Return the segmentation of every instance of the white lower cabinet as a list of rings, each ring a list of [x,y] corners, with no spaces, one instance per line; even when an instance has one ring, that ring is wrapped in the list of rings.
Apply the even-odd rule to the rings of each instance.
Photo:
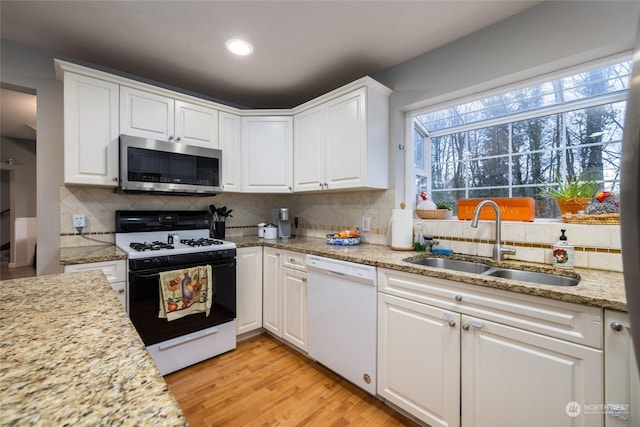
[[[629,314],[611,310],[605,310],[604,338],[605,346],[605,363],[604,368],[605,382],[604,386],[605,418],[605,427],[640,426],[640,380],[632,342],[630,325]]]
[[[304,351],[308,351],[307,312],[307,275],[304,260],[304,255],[289,251],[267,247],[263,248],[263,327],[267,330]]]
[[[379,268],[378,273],[378,394],[431,426],[519,427],[534,426],[604,426],[603,413],[588,413],[587,409],[603,405],[602,309],[562,302]]]
[[[237,285],[236,294],[236,333],[238,335],[258,329],[262,327],[262,273],[263,267],[262,246],[254,247],[238,248],[236,258],[237,265],[236,272],[236,281]]]
[[[458,426],[460,415],[460,331],[459,327],[460,315],[428,305],[389,295],[378,293],[378,394],[401,408],[432,426]]]
[[[285,267],[283,270],[283,295],[282,330],[282,338],[293,344],[304,351],[308,351],[307,302],[307,272],[295,270]]]
[[[461,423],[464,427],[505,426],[533,427],[544,426],[603,426],[602,414],[583,414],[576,412],[578,408],[591,404],[598,405],[602,402],[602,350],[590,348],[519,329],[467,316],[462,316],[461,353]]]
[[[118,299],[127,312],[127,267],[126,260],[117,260],[111,261],[68,265],[65,265],[64,272],[85,271],[99,269],[103,271],[112,288],[116,293]]]

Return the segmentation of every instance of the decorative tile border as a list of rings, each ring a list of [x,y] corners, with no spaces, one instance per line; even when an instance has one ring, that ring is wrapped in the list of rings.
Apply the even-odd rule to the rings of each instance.
[[[449,236],[441,236],[436,235],[431,236],[436,240],[482,244],[495,244],[495,240],[464,238]],[[508,246],[543,249],[553,249],[553,244],[546,244],[522,242],[510,241],[503,241],[502,243],[507,246]],[[592,247],[586,246],[574,246],[575,251],[621,254],[621,250],[613,248]]]

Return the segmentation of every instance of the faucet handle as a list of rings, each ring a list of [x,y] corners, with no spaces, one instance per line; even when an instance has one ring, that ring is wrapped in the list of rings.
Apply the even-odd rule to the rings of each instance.
[[[512,247],[504,246],[500,246],[499,250],[501,255],[515,255],[516,253],[516,249]]]

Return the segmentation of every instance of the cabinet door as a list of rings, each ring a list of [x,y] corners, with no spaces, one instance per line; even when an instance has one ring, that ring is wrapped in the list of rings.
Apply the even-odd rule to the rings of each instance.
[[[308,351],[307,306],[307,273],[287,268],[283,268],[283,299],[282,338],[283,338],[304,351]]]
[[[175,125],[176,141],[189,144],[210,148],[219,148],[218,139],[218,111],[214,109],[181,101],[175,101]]]
[[[262,328],[262,247],[251,247],[247,248],[238,248],[236,257],[237,263],[237,316],[236,321],[237,335],[257,329]]]
[[[294,117],[294,191],[318,191],[324,189],[325,179],[325,152],[326,148],[325,137],[325,109],[321,106],[298,114]]]
[[[282,337],[281,318],[281,304],[282,300],[281,295],[282,282],[281,261],[281,255],[280,251],[272,248],[264,247],[263,250],[263,327],[277,336]]]
[[[378,394],[403,409],[432,426],[444,426],[455,427],[460,425],[460,343],[459,314],[378,292]]]
[[[630,332],[629,314],[610,310],[605,310],[605,322],[604,345],[605,351],[604,394],[606,407],[605,426],[610,427],[636,426],[640,424],[640,381]]]
[[[224,191],[236,191],[238,192],[242,190],[241,179],[241,164],[242,160],[241,139],[241,121],[240,116],[223,112],[219,112],[219,144],[222,151],[222,179],[221,186]]]
[[[549,426],[603,426],[603,414],[578,413],[586,405],[602,405],[602,351],[538,334],[463,315],[461,344],[462,424],[466,426],[509,426],[530,427]]]
[[[174,99],[126,87],[120,87],[120,133],[139,137],[150,138],[166,141],[174,140]]]
[[[119,92],[118,85],[92,78],[69,73],[65,73],[64,78],[64,178],[65,184],[80,184],[116,187],[118,183],[119,147],[118,106]]]
[[[363,88],[338,98],[328,103],[326,115],[326,145],[326,188],[331,189],[356,187],[363,185],[366,161],[366,89]]]
[[[248,192],[281,193],[292,193],[293,177],[293,135],[292,128],[293,122],[292,117],[286,116],[278,117],[243,117],[242,121],[243,191]]]
[[[64,272],[86,271],[99,269],[103,271],[112,288],[116,293],[118,299],[127,312],[127,265],[125,260],[116,260],[114,261],[109,261],[90,263],[67,265],[64,268]]]

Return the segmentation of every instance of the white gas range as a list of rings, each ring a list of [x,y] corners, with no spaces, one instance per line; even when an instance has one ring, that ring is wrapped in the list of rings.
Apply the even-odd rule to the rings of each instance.
[[[116,211],[116,245],[128,254],[128,302],[130,318],[157,365],[163,375],[236,348],[236,329],[235,325],[236,309],[236,245],[231,242],[209,238],[209,216],[207,211]],[[160,272],[179,271],[193,267],[211,265],[214,285],[212,308],[209,317],[202,313],[196,313],[171,321],[159,317],[160,299],[159,282]]]

